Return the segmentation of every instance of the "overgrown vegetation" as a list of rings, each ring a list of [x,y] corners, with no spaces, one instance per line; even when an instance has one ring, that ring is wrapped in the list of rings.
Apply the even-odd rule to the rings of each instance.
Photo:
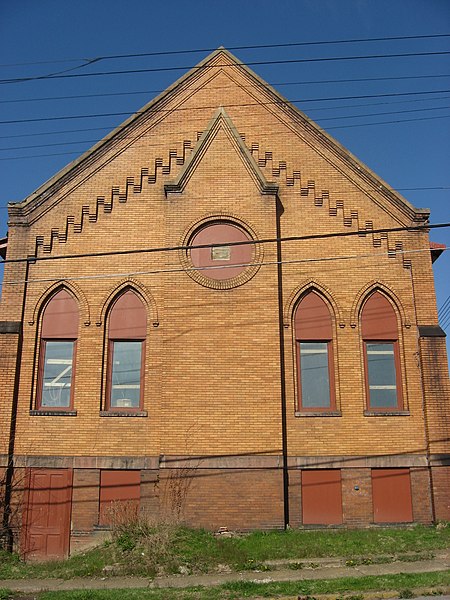
[[[289,560],[294,568],[312,567],[314,557],[343,557],[349,566],[392,561],[431,558],[434,550],[450,547],[450,527],[423,527],[353,530],[299,530],[256,532],[228,537],[185,527],[168,522],[156,524],[136,512],[130,511],[126,514],[116,515],[111,540],[102,546],[72,557],[67,560],[35,564],[21,562],[17,556],[0,552],[0,579],[40,578],[55,577],[68,579],[79,576],[143,575],[147,577],[173,573],[192,574],[219,571],[237,571],[242,570],[265,571],[271,569],[265,563],[272,560]]]

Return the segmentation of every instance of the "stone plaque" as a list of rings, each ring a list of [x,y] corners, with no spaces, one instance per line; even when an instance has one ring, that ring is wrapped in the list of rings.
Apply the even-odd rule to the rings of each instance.
[[[229,261],[231,257],[231,248],[228,246],[223,246],[219,247],[212,247],[211,250],[211,258],[212,260],[223,261]]]

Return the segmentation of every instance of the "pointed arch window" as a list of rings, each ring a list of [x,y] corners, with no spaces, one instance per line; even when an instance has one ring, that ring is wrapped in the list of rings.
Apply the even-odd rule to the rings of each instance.
[[[299,400],[298,405],[299,410],[309,412],[334,411],[336,406],[333,358],[333,331],[331,314],[328,306],[322,298],[315,292],[310,292],[301,299],[295,312],[294,322],[296,345],[298,396]]]
[[[73,406],[74,368],[78,331],[79,313],[77,304],[73,297],[63,288],[53,296],[47,304],[43,312],[40,339],[38,379],[37,408],[41,410],[70,410]]]
[[[403,405],[399,348],[399,338],[397,317],[393,307],[386,297],[377,291],[368,298],[362,309],[361,322],[364,350],[367,410],[376,411],[403,410]]]
[[[106,407],[107,411],[139,411],[143,404],[145,351],[145,347],[147,327],[147,318],[146,309],[140,298],[132,290],[128,290],[116,299],[110,311],[108,327],[108,366],[107,370]]]

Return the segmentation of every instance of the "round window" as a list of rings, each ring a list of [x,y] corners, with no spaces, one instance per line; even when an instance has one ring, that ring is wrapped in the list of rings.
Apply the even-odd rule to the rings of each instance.
[[[193,266],[204,271],[204,275],[212,279],[220,281],[233,278],[241,274],[254,259],[254,245],[248,243],[251,239],[246,232],[234,225],[226,223],[205,224],[192,238],[190,245],[194,246],[190,251],[190,255]],[[247,242],[247,244],[239,244],[239,242]],[[207,247],[195,248],[203,245]]]
[[[262,250],[259,244],[251,244],[254,236],[238,224],[230,221],[222,220],[210,220],[199,227],[191,229],[186,238],[188,249],[183,254],[182,261],[189,275],[199,283],[208,287],[219,289],[225,289],[241,285],[250,279],[258,270]]]

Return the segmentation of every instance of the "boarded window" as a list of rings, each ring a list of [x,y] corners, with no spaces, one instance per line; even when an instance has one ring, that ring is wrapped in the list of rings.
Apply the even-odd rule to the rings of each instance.
[[[140,470],[102,470],[100,480],[100,508],[99,523],[103,525],[117,524],[125,522],[131,518],[138,512],[140,504]]]
[[[325,469],[321,470],[302,470],[302,502],[303,524],[320,524],[324,525],[343,524],[342,509],[341,474],[339,469]]]
[[[410,475],[409,469],[372,469],[372,487],[374,523],[391,523],[412,522],[413,518],[411,492]]]

